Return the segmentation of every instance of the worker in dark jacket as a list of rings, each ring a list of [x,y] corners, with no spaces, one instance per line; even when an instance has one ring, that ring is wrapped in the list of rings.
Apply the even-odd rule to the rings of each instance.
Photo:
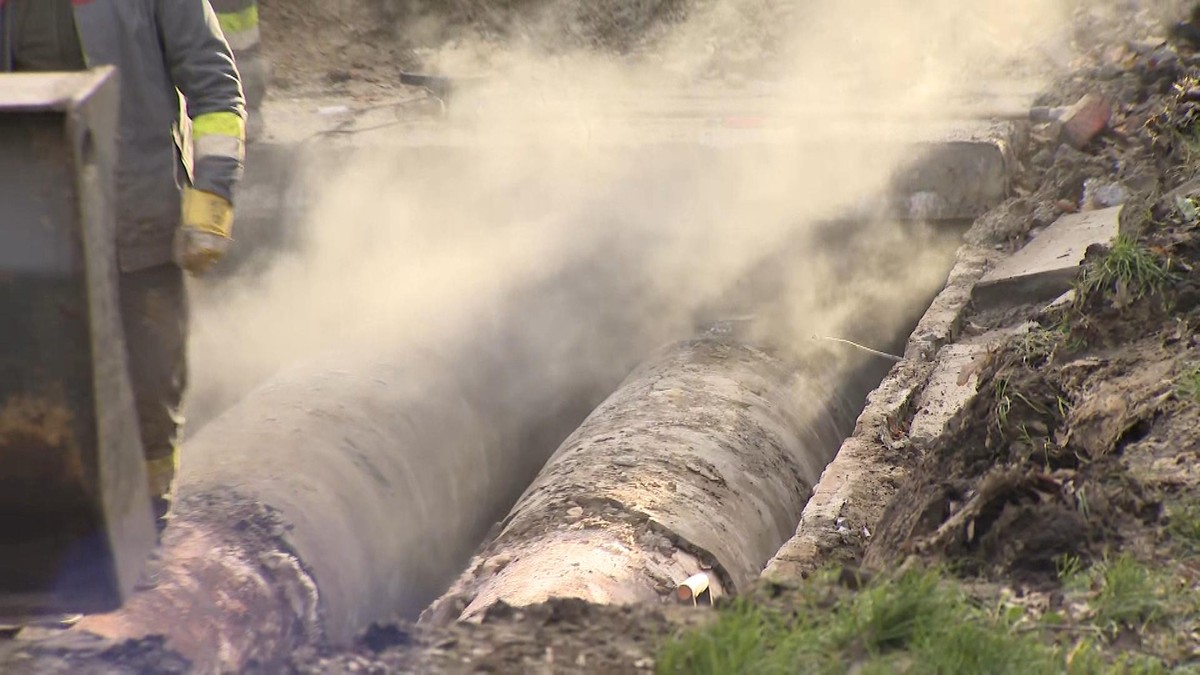
[[[6,71],[65,71],[110,64],[118,69],[121,94],[116,198],[120,302],[131,374],[151,489],[161,526],[166,515],[178,459],[179,409],[186,380],[185,352],[188,317],[183,271],[202,274],[223,255],[231,241],[233,190],[242,172],[245,110],[241,83],[231,52],[208,0],[0,0],[1,57]],[[181,93],[187,113],[181,116]]]

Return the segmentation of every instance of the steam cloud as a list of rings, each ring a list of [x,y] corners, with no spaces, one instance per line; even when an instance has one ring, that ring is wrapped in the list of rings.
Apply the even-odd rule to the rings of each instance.
[[[454,101],[446,121],[363,133],[351,162],[322,168],[307,222],[286,224],[304,231],[304,247],[281,255],[264,275],[198,288],[193,321],[191,409],[203,419],[279,369],[331,350],[461,349],[481,322],[516,321],[512,347],[544,353],[546,377],[562,383],[582,379],[613,381],[659,343],[692,335],[703,320],[748,316],[756,337],[803,356],[816,335],[835,335],[881,346],[893,341],[903,320],[942,283],[957,233],[879,219],[881,192],[911,151],[905,142],[945,106],[983,96],[983,82],[1041,81],[1070,17],[1068,0],[770,2],[766,0],[712,0],[685,7],[682,2],[561,2],[514,15],[521,38],[500,45],[464,33],[424,54],[431,68],[452,75],[486,76]],[[559,37],[638,22],[630,12],[669,19],[630,55],[620,57],[554,43]],[[441,38],[452,30],[428,17],[410,29]],[[855,230],[837,220],[850,211],[871,224]],[[452,149],[418,149],[424,139]],[[543,307],[514,319],[514,308]],[[469,353],[450,359],[470,368]]]

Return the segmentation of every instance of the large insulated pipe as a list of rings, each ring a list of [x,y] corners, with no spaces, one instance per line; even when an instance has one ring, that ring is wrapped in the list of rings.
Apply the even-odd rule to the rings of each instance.
[[[853,367],[837,367],[831,360],[811,359],[802,368],[757,348],[721,339],[699,339],[668,347],[639,367],[560,447],[510,513],[497,537],[485,546],[453,587],[424,614],[425,621],[472,620],[498,601],[521,606],[556,597],[576,597],[603,604],[658,600],[691,576],[706,571],[716,593],[743,590],[757,578],[764,563],[792,533],[814,483],[852,425],[856,410],[847,400],[864,396],[874,382]]]
[[[191,660],[199,673],[237,671],[252,663],[276,664],[303,640],[319,633],[335,642],[346,641],[374,620],[416,614],[448,587],[491,527],[503,517],[554,449],[659,339],[631,328],[597,344],[595,335],[609,334],[617,323],[585,298],[614,289],[603,284],[580,291],[564,276],[526,290],[494,316],[476,317],[458,340],[424,346],[351,348],[279,374],[207,425],[184,445],[179,505],[145,589],[114,614],[86,617],[77,628],[115,640],[165,634],[167,646]],[[547,326],[565,326],[548,345]],[[603,269],[585,269],[593,284]]]
[[[169,646],[193,661],[200,673],[236,669],[253,662],[271,663],[317,632],[341,642],[375,619],[416,613],[446,587],[487,531],[527,484],[549,451],[586,412],[590,396],[573,392],[540,402],[535,419],[525,414],[491,380],[487,362],[465,369],[427,352],[414,352],[401,359],[343,356],[284,373],[253,392],[189,441],[181,473],[180,504],[145,590],[114,614],[87,617],[78,628],[119,640],[163,633]]]

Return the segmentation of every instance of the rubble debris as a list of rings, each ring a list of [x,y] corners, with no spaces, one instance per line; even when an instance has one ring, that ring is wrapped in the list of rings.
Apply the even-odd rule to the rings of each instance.
[[[1089,93],[1063,111],[1055,124],[1060,125],[1062,138],[1074,148],[1081,149],[1088,145],[1094,138],[1107,128],[1112,116],[1112,105],[1101,96]]]

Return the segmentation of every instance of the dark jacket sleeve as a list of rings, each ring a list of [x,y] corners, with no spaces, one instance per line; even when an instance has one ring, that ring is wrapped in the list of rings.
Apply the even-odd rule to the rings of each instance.
[[[241,176],[243,161],[245,104],[241,82],[231,50],[222,34],[215,14],[207,0],[156,0],[158,26],[166,62],[172,80],[187,102],[187,113],[193,122],[192,133],[194,145],[194,187],[217,194],[232,201],[234,187]]]

